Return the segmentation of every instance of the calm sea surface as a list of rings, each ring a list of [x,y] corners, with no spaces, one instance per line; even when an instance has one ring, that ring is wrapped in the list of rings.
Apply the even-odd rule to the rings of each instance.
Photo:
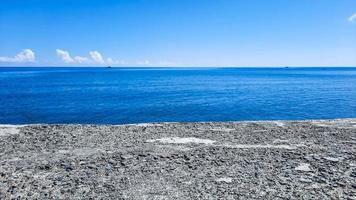
[[[168,122],[214,121],[311,119],[356,118],[356,68],[110,68],[2,68],[0,70],[0,124],[57,123],[78,123],[115,124],[153,122]]]

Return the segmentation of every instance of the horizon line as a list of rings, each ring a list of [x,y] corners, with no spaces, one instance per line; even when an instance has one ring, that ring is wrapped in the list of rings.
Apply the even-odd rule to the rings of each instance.
[[[21,65],[15,66],[5,66],[0,65],[0,68],[9,68],[13,67],[20,68],[34,67],[39,68],[47,68],[51,67],[66,68],[338,68],[336,67],[345,68],[356,68],[356,66],[286,66],[236,66],[109,66],[111,65],[105,66],[48,66],[42,65],[44,66],[19,66]]]

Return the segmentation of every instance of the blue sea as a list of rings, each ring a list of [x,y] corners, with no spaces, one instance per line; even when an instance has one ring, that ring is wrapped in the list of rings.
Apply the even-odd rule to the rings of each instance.
[[[155,122],[229,121],[252,120],[294,120],[315,119],[356,118],[356,68],[97,68],[19,67],[15,68],[0,67],[0,124],[60,123],[109,124],[117,124]]]

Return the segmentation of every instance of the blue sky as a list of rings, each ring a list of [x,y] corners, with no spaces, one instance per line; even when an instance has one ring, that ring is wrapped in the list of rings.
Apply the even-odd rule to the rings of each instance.
[[[0,0],[0,66],[103,66],[107,65],[122,66],[232,66],[240,67],[249,66],[356,66],[356,0],[208,0],[63,0],[59,1],[49,0]]]

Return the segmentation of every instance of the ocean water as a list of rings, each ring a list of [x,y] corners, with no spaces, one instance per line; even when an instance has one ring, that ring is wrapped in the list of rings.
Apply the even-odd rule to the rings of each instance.
[[[356,118],[356,68],[110,68],[55,68],[51,67],[43,68],[14,68],[0,67],[0,124],[59,123],[123,124],[128,123],[161,122],[225,121],[256,120],[292,120],[315,119],[350,118]]]

